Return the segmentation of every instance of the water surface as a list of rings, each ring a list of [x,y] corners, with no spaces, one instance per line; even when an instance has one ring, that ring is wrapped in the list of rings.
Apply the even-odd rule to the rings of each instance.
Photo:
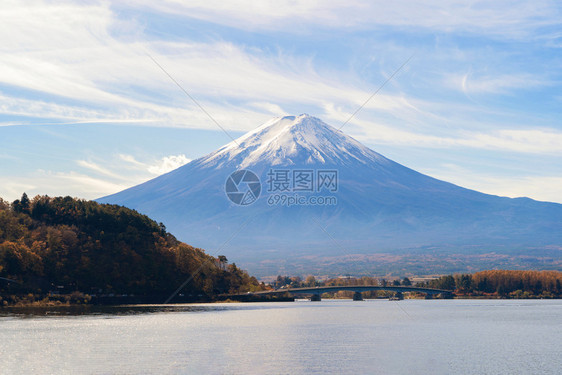
[[[0,374],[149,374],[239,374],[244,373],[271,374],[559,374],[562,367],[562,300],[407,300],[396,302],[382,300],[353,302],[348,300],[334,301],[325,300],[320,302],[308,302],[143,306],[0,310]]]

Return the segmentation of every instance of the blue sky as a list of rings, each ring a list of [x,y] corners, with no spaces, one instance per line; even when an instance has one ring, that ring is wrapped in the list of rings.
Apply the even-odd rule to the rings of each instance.
[[[413,169],[462,186],[497,195],[562,202],[562,6],[555,1],[281,1],[75,1],[39,1],[27,2],[4,0],[0,6],[0,197],[10,200],[28,194],[70,195],[89,199],[101,197],[150,179],[218,148],[231,140],[165,75],[147,55],[153,56],[232,136],[238,136],[277,115],[309,113],[338,128],[411,55],[412,59],[342,130],[382,154]]]

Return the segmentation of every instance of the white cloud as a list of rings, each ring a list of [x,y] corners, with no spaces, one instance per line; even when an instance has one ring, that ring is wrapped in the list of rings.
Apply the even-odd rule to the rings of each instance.
[[[372,123],[368,126],[364,126],[365,133],[357,138],[367,143],[375,144],[379,143],[398,145],[409,145],[418,147],[439,148],[452,148],[463,147],[477,149],[484,149],[500,151],[507,151],[519,153],[550,154],[558,155],[562,154],[562,132],[553,129],[537,130],[503,129],[486,133],[474,132],[465,132],[455,137],[438,136],[395,129],[388,126]]]
[[[522,153],[545,154],[558,155],[562,154],[562,131],[554,128],[539,128],[535,129],[527,127],[496,129],[497,124],[481,124],[477,130],[463,130],[461,126],[453,132],[438,132],[433,128],[425,132],[421,129],[395,126],[376,119],[371,120],[372,116],[363,113],[354,117],[342,130],[348,133],[361,142],[369,144],[383,144],[445,149],[462,147],[476,149],[481,149]],[[329,123],[337,128],[349,119],[350,113],[331,106],[324,107]],[[399,116],[414,123],[415,119],[409,120],[410,116],[426,117],[438,124],[446,123],[446,119],[435,116],[431,113],[415,109],[409,111],[403,110]],[[403,108],[416,108],[405,104]]]
[[[560,10],[556,3],[548,1],[424,1],[371,2],[354,0],[320,1],[250,1],[180,0],[111,2],[23,2],[5,0],[0,13],[0,116],[0,125],[58,123],[134,123],[140,125],[218,130],[215,124],[191,102],[144,53],[149,52],[221,125],[230,130],[249,130],[287,110],[316,115],[337,127],[374,92],[381,79],[367,79],[352,69],[334,69],[312,53],[283,50],[275,44],[277,33],[310,35],[317,31],[370,30],[376,34],[394,26],[402,32],[435,34],[435,45],[440,43],[442,33],[476,34],[488,37],[552,43],[559,33],[548,34],[549,26],[559,26]],[[495,56],[488,63],[488,50],[483,46],[478,57],[473,56],[476,46],[464,49],[452,44],[435,50],[422,45],[420,59],[416,59],[362,110],[344,129],[363,142],[445,149],[461,147],[511,152],[561,155],[562,134],[557,116],[544,117],[539,129],[531,115],[524,118],[497,107],[483,107],[452,96],[460,91],[470,94],[510,95],[517,90],[559,84],[548,72],[516,66],[522,61],[516,61],[503,73],[503,62],[510,62],[511,56]],[[94,197],[104,194],[109,188],[137,183],[181,165],[188,160],[184,154],[154,160],[139,160],[127,155],[109,165],[102,160],[80,160],[80,174],[48,175],[52,178],[83,180],[87,191],[100,190]],[[155,11],[188,21],[193,18],[248,30],[257,29],[271,37],[271,45],[261,48],[206,35],[197,41],[188,37],[160,39],[143,28],[142,12]],[[386,77],[412,52],[409,44],[399,45],[380,39],[364,39],[354,48],[365,49],[364,43],[380,43],[368,55],[348,56],[350,60],[368,56],[379,64],[375,77]],[[33,180],[21,179],[10,191],[35,185]],[[490,117],[485,121],[474,121],[474,114]],[[126,19],[123,10],[132,11],[133,17]],[[130,168],[123,176],[119,168]],[[391,55],[398,63],[387,61]],[[101,178],[86,179],[91,174]]]
[[[133,165],[134,167],[138,169],[145,170],[147,167],[147,165],[135,159],[134,156],[126,154],[119,154],[118,157],[122,160]]]
[[[192,160],[185,157],[182,153],[181,155],[176,155],[168,156],[163,158],[156,164],[148,167],[149,172],[155,175],[160,175],[169,172],[182,166],[190,162]]]
[[[537,200],[562,203],[561,193],[562,189],[562,177],[556,176],[521,176],[523,177],[494,178],[484,179],[489,186],[482,186],[483,189],[497,195],[504,195],[510,197],[530,197]]]
[[[30,19],[21,24],[7,17],[5,27],[0,30],[0,41],[11,41],[5,47],[8,52],[0,56],[0,83],[43,93],[43,99],[34,100],[3,94],[0,111],[5,114],[51,119],[55,121],[148,123],[152,125],[215,129],[216,125],[205,116],[145,54],[147,50],[220,124],[229,129],[247,130],[268,119],[271,113],[280,114],[283,103],[297,103],[301,106],[321,106],[327,103],[345,103],[353,108],[358,106],[372,93],[357,88],[336,77],[317,71],[309,57],[297,58],[283,54],[273,56],[222,41],[208,43],[153,41],[148,44],[122,41],[99,29],[91,30],[90,19],[82,24],[76,20],[90,18],[90,9],[68,4],[64,11],[74,14],[67,20],[58,18],[59,8],[46,6],[31,7]],[[404,105],[393,96],[380,94],[376,100],[369,103],[368,108],[399,112]],[[102,27],[109,29],[122,22],[106,8],[92,14]],[[35,39],[27,36],[22,28],[29,26],[29,21],[44,32]],[[61,24],[53,27],[53,21]],[[130,89],[131,85],[142,89]]]
[[[524,73],[510,74],[478,75],[472,72],[463,74],[450,74],[446,75],[446,85],[454,89],[460,90],[467,94],[491,93],[495,94],[502,93],[511,93],[515,90],[522,89],[531,89],[554,84],[548,79],[537,74]]]
[[[85,174],[74,172],[62,172],[44,171],[40,170],[34,172],[32,177],[26,176],[4,176],[0,177],[0,184],[2,187],[2,198],[9,200],[18,199],[24,191],[30,196],[41,195],[48,195],[52,196],[69,195],[75,197],[87,199],[94,199],[120,191],[130,186],[114,182],[106,178],[98,178]]]
[[[122,177],[106,168],[95,163],[90,161],[82,160],[76,161],[79,166],[89,169],[102,175],[103,175],[114,178],[122,178]]]
[[[24,191],[30,196],[47,194],[52,196],[67,195],[88,199],[93,199],[118,192],[180,167],[191,161],[184,154],[167,156],[146,162],[138,161],[134,156],[122,154],[116,157],[110,156],[105,159],[98,157],[95,162],[90,160],[77,160],[76,164],[81,170],[59,171],[51,171],[39,170],[33,171],[32,176],[0,176],[1,197],[10,201],[19,198]]]
[[[432,168],[424,171],[433,177],[467,188],[490,194],[514,198],[523,197],[528,197],[536,200],[543,201],[562,203],[562,197],[560,193],[562,190],[562,177],[558,176],[540,175],[530,176],[522,175],[512,176],[488,174],[451,164],[443,164],[436,168]]]
[[[501,129],[503,130],[494,131],[487,134],[473,134],[463,139],[458,140],[459,144],[471,147],[513,151],[517,152],[562,154],[562,132],[552,129]]]
[[[123,190],[129,187],[128,184],[115,182],[107,179],[97,178],[87,175],[71,171],[72,172],[47,172],[44,176],[44,181],[47,183],[40,186],[41,190],[45,193],[65,191],[65,195],[72,195],[76,194],[77,197],[87,198],[91,199]],[[41,176],[38,181],[42,181]]]
[[[198,43],[189,41],[173,42],[159,40],[143,43],[117,38],[108,30],[127,29],[131,22],[119,19],[106,3],[86,6],[70,3],[56,6],[39,2],[26,7],[13,6],[0,29],[0,41],[8,42],[2,46],[8,53],[0,55],[0,82],[46,93],[48,99],[35,100],[3,95],[0,101],[0,111],[5,114],[52,119],[56,121],[133,123],[165,126],[216,129],[216,125],[190,101],[143,52],[148,51],[226,129],[248,131],[273,115],[285,114],[283,107],[323,108],[325,112],[315,114],[335,119],[335,112],[346,113],[345,118],[363,103],[377,88],[347,80],[349,74],[319,71],[310,57],[297,58],[283,53],[273,55],[221,41]],[[365,106],[361,113],[363,118],[374,119],[386,116],[393,119],[394,124],[384,127],[378,126],[378,139],[401,143],[405,140],[419,141],[428,147],[459,143],[456,139],[442,136],[434,131],[431,135],[406,130],[409,125],[444,119],[442,108],[456,107],[461,118],[463,109],[456,103],[433,102],[429,99],[414,99],[388,87]],[[338,13],[336,5],[323,2],[299,3],[271,16],[273,2],[262,5],[248,4],[247,14],[286,18],[291,22],[296,14],[316,20],[316,15],[327,20]],[[465,82],[465,89],[475,91],[499,92],[530,83],[537,84],[537,78],[529,75],[475,76]],[[245,17],[237,6],[221,4],[214,7],[205,2],[175,2],[171,1],[154,7],[218,14],[229,12]],[[487,146],[496,137],[487,134],[463,141],[471,147]],[[342,5],[343,9],[362,9],[369,14],[374,14],[368,3],[360,2],[352,6]],[[68,104],[57,97],[64,97],[80,104]],[[509,10],[502,13],[503,20],[513,16]],[[477,7],[467,6],[465,12],[477,12]],[[72,13],[74,17],[60,17],[64,12]],[[23,31],[34,24],[31,35]],[[457,14],[449,9],[438,14]],[[402,9],[406,3],[401,2],[396,9]],[[480,12],[488,14],[485,6]],[[130,86],[143,87],[140,91]],[[459,82],[459,77],[449,77]],[[456,2],[452,9],[460,7]],[[42,30],[40,35],[33,30]]]
[[[260,1],[244,0],[225,1],[217,0],[191,0],[187,1],[171,0],[158,1],[136,0],[127,3],[140,9],[150,9],[160,12],[194,18],[247,30],[273,30],[291,33],[302,33],[319,26],[342,29],[369,29],[388,26],[406,27],[448,32],[483,33],[506,37],[525,37],[538,28],[550,25],[557,25],[560,14],[560,9],[555,2],[544,0],[530,2],[522,0],[515,1],[501,0],[490,2],[459,0],[446,1],[432,0],[420,2],[411,0],[385,1],[338,0],[324,1],[264,0]]]
[[[120,153],[119,158],[129,164],[122,169],[129,169],[132,165],[133,169],[144,171],[154,175],[160,175],[169,172],[182,166],[192,161],[183,154],[166,156],[160,159],[147,162],[142,162],[136,159],[134,156]]]
[[[2,193],[0,197],[1,198],[8,201],[13,201],[20,198],[24,192],[26,192],[33,197],[33,192],[37,187],[34,182],[30,179],[21,178],[20,176],[16,177],[12,177],[0,176],[0,185],[2,188]]]
[[[247,103],[251,106],[255,108],[261,109],[266,111],[274,117],[280,116],[285,114],[288,113],[284,110],[278,105],[273,103],[267,102],[255,102],[251,103]]]
[[[186,164],[191,161],[184,154],[167,156],[147,162],[143,162],[138,160],[132,155],[121,154],[116,157],[112,156],[104,160],[98,157],[99,161],[95,162],[82,160],[77,161],[78,165],[86,169],[89,173],[79,173],[75,172],[65,173],[56,173],[57,178],[73,181],[77,183],[83,183],[85,187],[84,191],[91,198],[97,198],[101,196],[111,194],[146,181],[156,176],[169,172]],[[94,177],[90,174],[92,172],[99,177]]]

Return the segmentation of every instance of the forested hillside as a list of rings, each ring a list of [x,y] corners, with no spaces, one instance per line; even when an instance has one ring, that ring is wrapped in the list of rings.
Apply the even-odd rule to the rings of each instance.
[[[222,293],[238,293],[261,288],[257,280],[227,261],[225,257],[214,258],[195,248],[179,241],[160,224],[137,212],[123,207],[64,197],[37,196],[31,200],[24,194],[21,199],[10,204],[0,198],[0,287],[3,296],[13,293],[46,293],[54,291],[68,293],[76,291],[89,294],[106,294],[169,295],[189,277],[194,276],[181,292],[186,296],[211,296]]]

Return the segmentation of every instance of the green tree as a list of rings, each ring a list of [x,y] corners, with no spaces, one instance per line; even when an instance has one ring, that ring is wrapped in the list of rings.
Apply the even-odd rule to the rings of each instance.
[[[471,275],[465,274],[463,274],[458,277],[456,282],[458,289],[459,289],[465,292],[469,292],[471,289],[472,284],[472,280]]]
[[[314,276],[310,275],[305,279],[305,286],[309,287],[313,287],[317,286],[317,282]]]
[[[218,258],[218,259],[221,269],[225,270],[227,265],[228,261],[227,257],[223,255],[219,255]]]
[[[24,192],[20,200],[15,200],[12,204],[12,208],[15,212],[22,213],[29,213],[30,209],[30,201],[26,193]]]
[[[496,293],[500,296],[504,296],[508,293],[506,293],[506,288],[502,285],[501,284],[497,286]]]
[[[456,283],[454,277],[451,275],[446,275],[448,276],[443,276],[438,279],[430,281],[429,286],[434,288],[448,290],[455,290],[456,288]]]
[[[477,285],[477,290],[481,292],[490,293],[492,292],[491,287],[491,285],[487,277],[485,277],[479,281]]]
[[[9,203],[4,200],[1,197],[0,200],[0,211],[8,210],[10,207]]]

